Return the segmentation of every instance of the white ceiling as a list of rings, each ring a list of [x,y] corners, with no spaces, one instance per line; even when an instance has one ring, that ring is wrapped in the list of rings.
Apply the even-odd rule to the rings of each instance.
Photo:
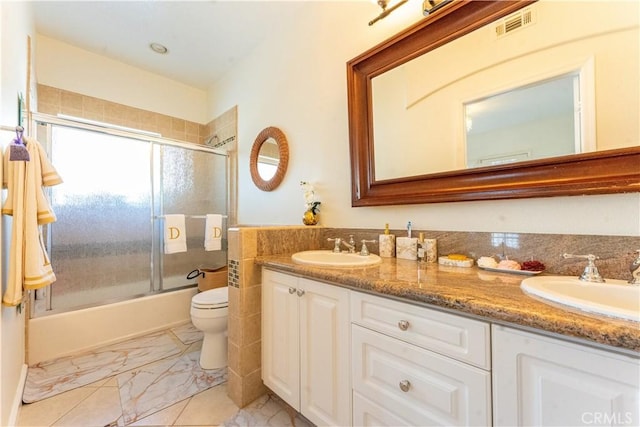
[[[33,1],[36,29],[38,33],[90,51],[204,90],[228,71],[273,31],[282,28],[291,22],[290,16],[305,5],[302,1],[177,1],[147,1]],[[151,42],[161,43],[169,49],[168,54],[160,55],[148,48]]]

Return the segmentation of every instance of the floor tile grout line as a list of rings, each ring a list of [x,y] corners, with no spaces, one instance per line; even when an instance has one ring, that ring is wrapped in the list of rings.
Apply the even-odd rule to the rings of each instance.
[[[48,426],[53,427],[54,427],[59,424],[57,423],[61,420],[68,415],[81,404],[84,402],[96,393],[101,387],[91,387],[88,385],[82,387],[85,388],[93,388],[94,390],[86,396],[80,399],[63,414],[55,420]]]

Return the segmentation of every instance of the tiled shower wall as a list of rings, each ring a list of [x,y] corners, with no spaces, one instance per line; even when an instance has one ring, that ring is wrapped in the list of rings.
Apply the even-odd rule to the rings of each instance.
[[[38,85],[38,112],[51,115],[64,114],[77,117],[161,134],[163,137],[180,141],[203,144],[211,137],[214,142],[235,142],[237,125],[237,110],[235,106],[207,124],[202,124],[162,114],[104,100],[97,98],[44,85]]]

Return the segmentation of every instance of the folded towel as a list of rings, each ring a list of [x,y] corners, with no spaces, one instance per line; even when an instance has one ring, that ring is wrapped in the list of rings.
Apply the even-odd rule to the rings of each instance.
[[[186,235],[185,228],[185,215],[179,214],[174,214],[170,215],[165,215],[164,220],[164,253],[169,254],[187,251]]]
[[[222,215],[216,214],[207,214],[205,224],[205,235],[204,246],[206,251],[221,250],[222,246],[221,244],[222,232]]]

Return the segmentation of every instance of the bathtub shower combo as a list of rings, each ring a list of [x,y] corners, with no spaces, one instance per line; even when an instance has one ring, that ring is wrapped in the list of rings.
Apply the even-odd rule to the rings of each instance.
[[[176,142],[153,136],[50,118],[37,121],[38,140],[47,146],[51,160],[65,183],[51,188],[50,199],[58,220],[44,228],[43,234],[57,279],[51,286],[32,293],[29,338],[29,364],[189,321],[190,301],[196,291],[197,279],[186,278],[194,269],[223,267],[227,262],[227,226],[223,223],[222,250],[206,251],[204,246],[205,214],[229,214],[230,154],[224,147],[213,149],[200,145]],[[166,214],[184,214],[188,251],[170,254],[163,253],[163,219]],[[52,335],[62,342],[46,344]],[[94,342],[97,336],[101,337],[101,342]]]

